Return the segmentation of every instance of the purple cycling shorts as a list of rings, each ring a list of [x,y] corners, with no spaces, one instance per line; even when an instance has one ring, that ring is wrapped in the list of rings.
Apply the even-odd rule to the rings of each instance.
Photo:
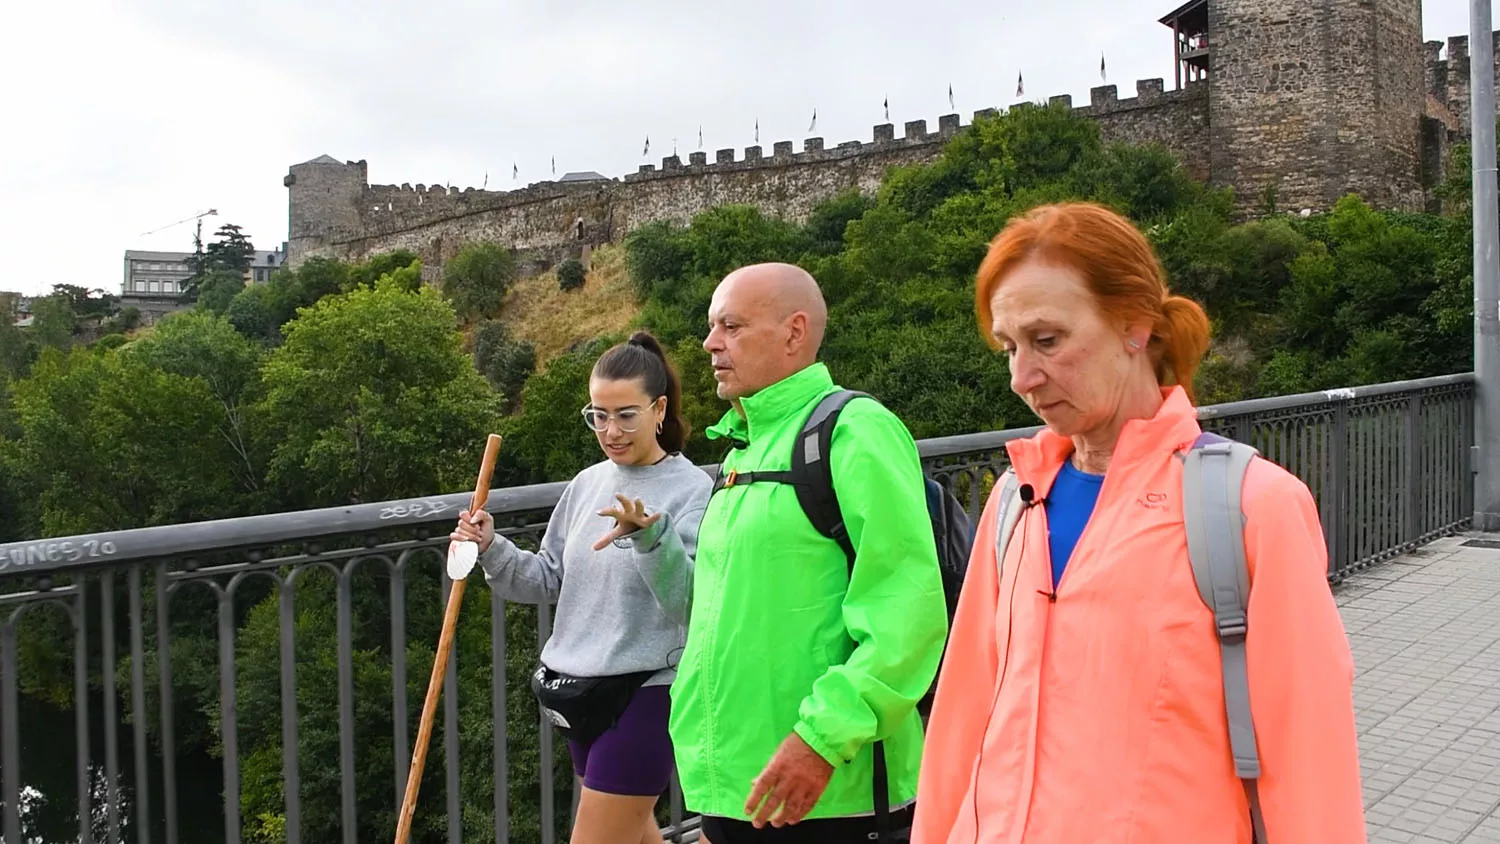
[[[670,707],[669,685],[657,685],[638,688],[617,724],[588,744],[569,740],[569,749],[575,773],[582,777],[584,786],[594,791],[625,796],[659,796],[667,790],[674,764],[672,748],[668,732],[668,719]]]

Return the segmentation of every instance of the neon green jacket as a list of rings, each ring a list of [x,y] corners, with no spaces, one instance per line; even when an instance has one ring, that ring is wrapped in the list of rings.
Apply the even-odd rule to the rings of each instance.
[[[687,809],[741,820],[753,781],[793,730],[836,769],[829,786],[807,818],[869,814],[873,809],[873,740],[885,741],[892,808],[903,806],[914,798],[924,732],[915,706],[936,675],[947,630],[946,608],[915,442],[899,419],[876,402],[858,398],[842,409],[828,457],[847,530],[857,553],[853,578],[839,544],[818,534],[801,511],[792,486],[765,482],[727,487],[711,497],[700,527],[687,639],[672,693],[670,729]],[[793,442],[817,400],[836,389],[825,366],[818,363],[742,401],[745,417],[732,410],[707,435],[744,444],[725,457],[724,472],[788,470]]]

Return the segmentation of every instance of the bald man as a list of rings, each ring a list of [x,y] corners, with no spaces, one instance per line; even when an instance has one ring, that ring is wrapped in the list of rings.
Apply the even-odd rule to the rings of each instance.
[[[711,356],[719,396],[734,406],[707,434],[731,445],[700,528],[687,642],[672,691],[671,731],[686,807],[703,815],[704,837],[714,844],[870,841],[875,832],[894,842],[909,828],[924,734],[916,706],[935,678],[947,629],[946,608],[916,446],[904,425],[877,401],[855,397],[839,412],[826,455],[844,531],[819,532],[803,509],[788,473],[806,421],[823,400],[841,392],[817,357],[828,314],[816,281],[798,266],[760,263],[725,276],[712,298],[706,350]]]

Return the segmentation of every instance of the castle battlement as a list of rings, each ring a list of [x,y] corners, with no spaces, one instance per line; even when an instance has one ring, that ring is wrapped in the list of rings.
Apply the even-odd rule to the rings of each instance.
[[[1427,115],[1442,122],[1448,131],[1467,135],[1470,128],[1470,55],[1468,35],[1459,35],[1448,38],[1446,42],[1434,40],[1423,43],[1424,67],[1424,79],[1429,99]],[[1493,34],[1496,59],[1496,79],[1500,82],[1500,31]]]
[[[874,124],[870,141],[849,140],[830,147],[822,136],[805,138],[797,152],[794,140],[775,141],[768,155],[762,145],[717,149],[711,162],[706,151],[691,151],[685,164],[680,155],[664,156],[659,164],[641,164],[636,172],[619,177],[570,182],[544,179],[513,190],[485,190],[476,188],[404,183],[400,185],[368,185],[361,215],[379,215],[399,212],[438,215],[505,208],[552,199],[565,194],[595,192],[605,185],[706,175],[832,164],[866,156],[925,150],[943,144],[978,121],[1000,115],[1003,110],[990,107],[973,112],[971,123],[955,113],[938,116],[936,131],[929,131],[926,119],[905,121],[898,137],[895,123]],[[1115,84],[1092,87],[1088,105],[1074,106],[1072,95],[1052,96],[1046,104],[1069,108],[1082,117],[1097,118],[1200,100],[1207,96],[1207,84],[1194,83],[1175,91],[1165,91],[1162,78],[1137,80],[1135,97],[1120,99]],[[1040,102],[1019,102],[1012,109],[1039,106]]]
[[[575,240],[609,238],[647,219],[687,219],[700,208],[701,199],[685,203],[674,196],[679,190],[702,191],[676,186],[706,179],[718,186],[708,192],[720,202],[747,202],[761,206],[781,204],[774,211],[793,218],[804,216],[836,187],[874,191],[889,167],[930,161],[938,156],[946,142],[979,121],[1001,115],[1001,108],[975,110],[969,123],[956,113],[939,115],[934,131],[926,119],[895,123],[874,124],[868,141],[850,140],[830,146],[823,136],[802,139],[800,151],[792,140],[775,141],[768,151],[760,145],[716,150],[711,162],[707,150],[663,157],[660,164],[642,164],[636,172],[613,178],[597,176],[540,181],[506,191],[416,183],[370,185],[365,162],[341,162],[326,156],[293,167],[285,182],[294,195],[290,234],[294,262],[304,255],[325,252],[356,255],[371,251],[371,244],[397,240],[424,251],[410,241],[416,232],[430,228],[465,228],[463,221],[498,215],[551,215],[554,221],[549,230],[516,239],[522,249],[559,241],[571,230]],[[1054,96],[1045,104],[1069,108],[1079,115],[1101,121],[1107,140],[1165,141],[1171,147],[1173,138],[1139,133],[1137,126],[1169,125],[1183,118],[1158,112],[1183,107],[1205,110],[1207,87],[1199,83],[1169,93],[1157,78],[1137,81],[1135,97],[1120,99],[1115,85],[1093,87],[1088,105],[1074,106],[1071,95]],[[348,203],[334,210],[326,204],[337,195]],[[1019,102],[1012,109],[1043,107],[1043,102]],[[1191,160],[1190,148],[1175,150]],[[771,202],[766,194],[788,197]]]
[[[1452,143],[1467,136],[1469,44],[1465,36],[1423,43],[1418,3],[1406,0],[1215,0],[1200,20],[1168,16],[1181,86],[1168,90],[1162,78],[1139,79],[1128,97],[1115,84],[1092,87],[1085,102],[1065,94],[1009,108],[1061,107],[1097,123],[1104,141],[1159,145],[1174,154],[1194,177],[1232,190],[1242,214],[1270,196],[1281,208],[1325,209],[1352,192],[1381,207],[1418,209],[1442,173]],[[423,184],[370,185],[365,162],[340,162],[326,156],[293,166],[285,182],[290,190],[289,263],[318,253],[356,260],[376,252],[405,247],[420,254],[431,276],[467,241],[486,240],[510,245],[538,264],[592,245],[617,240],[648,221],[688,222],[704,209],[742,203],[789,221],[805,220],[820,203],[849,189],[873,195],[892,168],[927,163],[940,156],[946,142],[1001,109],[982,109],[968,121],[959,114],[873,125],[865,138],[835,142],[820,136],[669,155],[617,176],[572,173],[505,191]],[[1314,27],[1332,28],[1319,37],[1315,58],[1302,34]]]
[[[1049,104],[1059,104],[1073,108],[1074,113],[1085,117],[1098,118],[1120,113],[1146,109],[1158,108],[1164,105],[1193,102],[1208,96],[1208,85],[1204,82],[1191,82],[1181,89],[1166,91],[1163,78],[1136,80],[1136,96],[1120,100],[1115,84],[1096,86],[1090,89],[1090,104],[1083,106],[1073,106],[1071,95],[1061,95],[1050,98]]]

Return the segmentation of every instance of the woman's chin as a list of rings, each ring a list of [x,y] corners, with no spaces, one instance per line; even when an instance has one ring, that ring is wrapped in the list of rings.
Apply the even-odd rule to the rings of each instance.
[[[608,445],[603,445],[602,448],[607,458],[616,463],[622,465],[629,465],[634,462],[635,458],[634,450],[631,446],[627,445],[620,448],[615,448]]]
[[[1041,408],[1034,408],[1033,411],[1050,430],[1063,437],[1071,437],[1079,432],[1078,416],[1065,404],[1060,403],[1049,407]]]

